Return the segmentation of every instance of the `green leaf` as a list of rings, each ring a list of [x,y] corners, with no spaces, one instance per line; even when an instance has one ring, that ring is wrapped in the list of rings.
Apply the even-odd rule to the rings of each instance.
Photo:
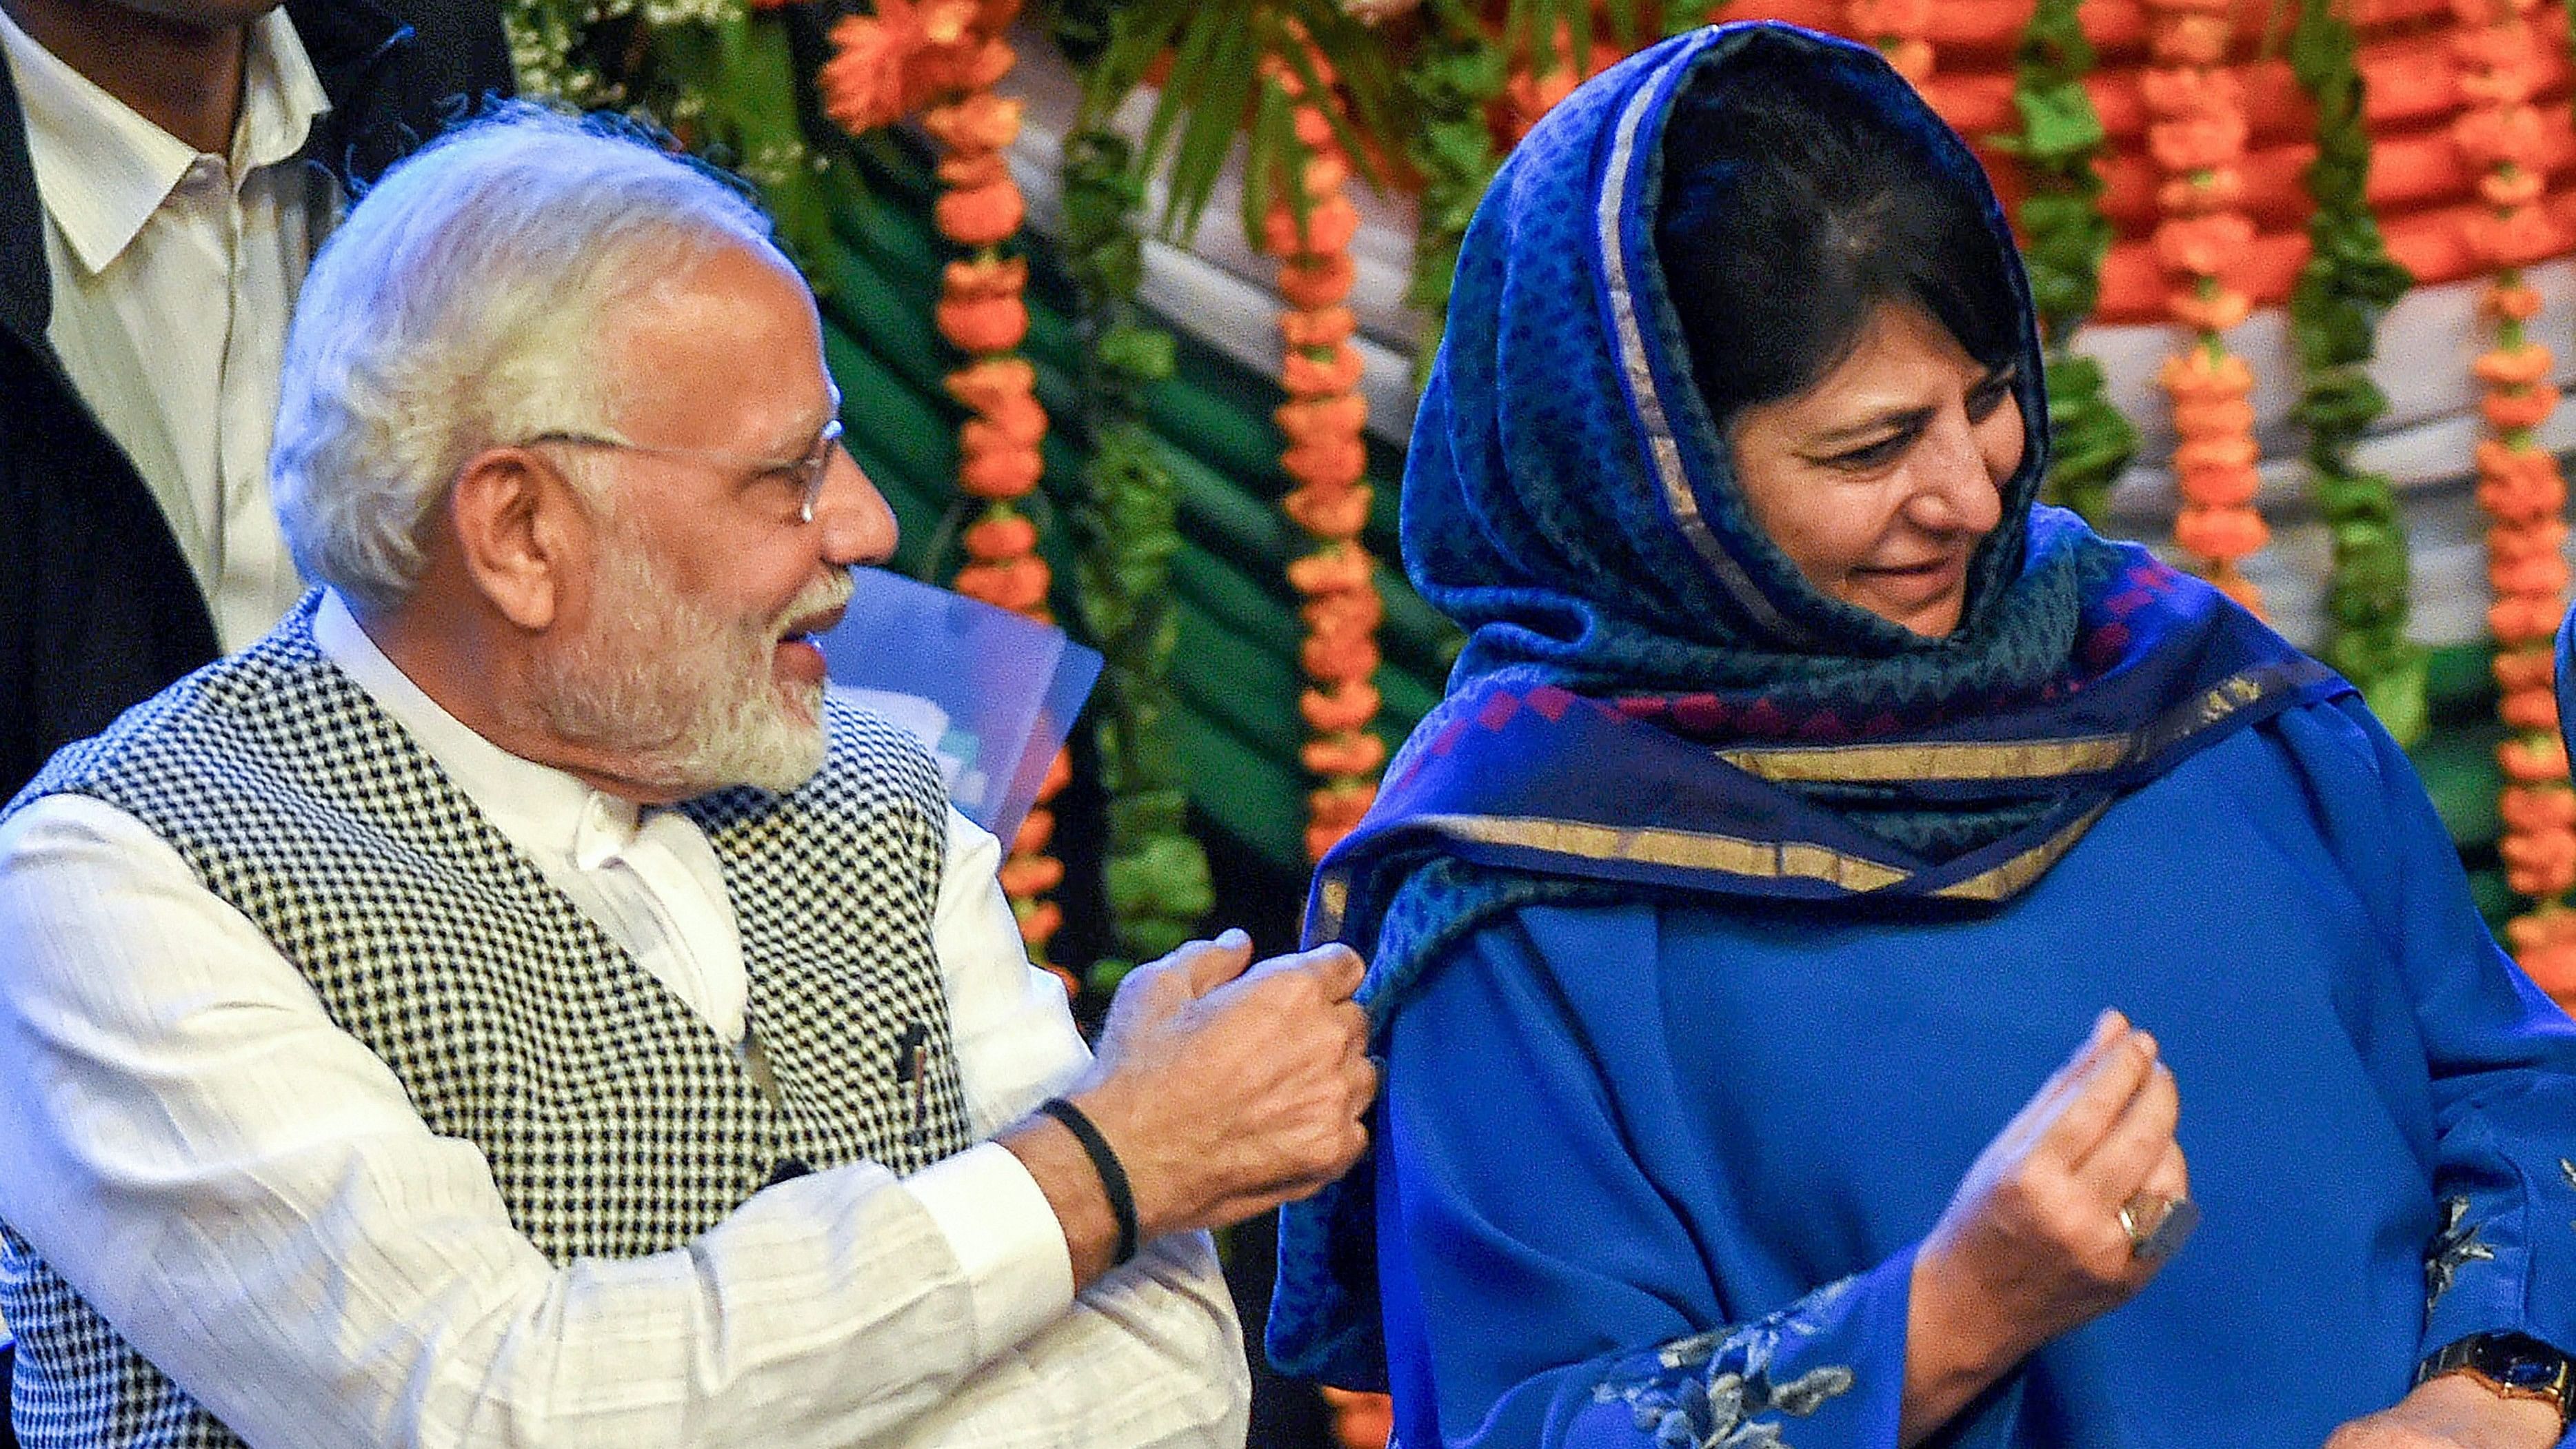
[[[2050,495],[2099,525],[2112,482],[2126,469],[2139,443],[2135,427],[2103,397],[2104,373],[2095,359],[2061,351],[2051,354],[2046,365],[2052,452],[2048,484]]]
[[[1201,6],[1194,0],[1127,0],[1112,11],[1109,42],[1083,78],[1083,99],[1076,121],[1077,129],[1097,126],[1131,94],[1159,56],[1174,45],[1183,26],[1196,14],[1229,6]]]
[[[1155,381],[1171,376],[1175,368],[1176,344],[1173,335],[1167,331],[1123,322],[1107,330],[1098,343],[1097,351],[1103,365],[1141,381]]]
[[[1203,51],[1193,89],[1167,88],[1157,118],[1167,106],[1176,112],[1165,132],[1178,125],[1179,136],[1166,171],[1169,198],[1165,223],[1176,239],[1185,242],[1192,236],[1233,146],[1242,116],[1255,97],[1260,43],[1249,26],[1222,30]],[[1141,160],[1149,164],[1160,152],[1150,132]],[[1173,73],[1177,78],[1183,63],[1176,61]]]
[[[1293,107],[1285,91],[1275,83],[1261,82],[1245,154],[1240,223],[1247,238],[1258,246],[1275,196],[1284,189],[1302,234],[1310,204],[1296,175],[1304,160],[1303,149],[1295,137]]]
[[[2388,404],[2362,367],[2374,353],[2376,323],[2412,280],[2388,254],[2366,195],[2371,140],[2364,121],[2357,38],[2333,0],[2302,0],[2289,48],[2289,63],[2316,111],[2317,158],[2302,174],[2315,208],[2308,225],[2312,257],[2300,274],[2289,308],[2293,347],[2302,367],[2304,390],[2293,417],[2309,430],[2309,488],[2334,543],[2324,611],[2332,629],[2321,653],[2356,683],[2393,730],[2421,731],[2425,714],[2421,657],[2403,638],[2408,608],[2408,555],[2397,502],[2386,477],[2353,469],[2349,450]]]
[[[2073,156],[2088,156],[2105,143],[2107,136],[2089,96],[2079,84],[2033,90],[2017,90],[2013,99],[2024,129],[2012,139],[2009,149],[2019,154],[2051,161]]]

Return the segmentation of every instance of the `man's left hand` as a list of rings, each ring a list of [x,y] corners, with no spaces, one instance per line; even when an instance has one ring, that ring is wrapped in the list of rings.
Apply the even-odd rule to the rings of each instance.
[[[2549,1401],[2503,1396],[2462,1374],[2448,1374],[2425,1381],[2392,1408],[2346,1423],[2329,1438],[2324,1449],[2551,1449],[2561,1438],[2560,1414]]]

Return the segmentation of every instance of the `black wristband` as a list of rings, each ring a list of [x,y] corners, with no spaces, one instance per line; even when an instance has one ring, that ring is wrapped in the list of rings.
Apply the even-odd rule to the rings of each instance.
[[[1037,1112],[1061,1122],[1079,1142],[1099,1177],[1118,1232],[1112,1267],[1122,1266],[1132,1260],[1139,1249],[1139,1227],[1130,1183],[1114,1151],[1089,1117],[1068,1101],[1058,1096],[1039,1104]]]

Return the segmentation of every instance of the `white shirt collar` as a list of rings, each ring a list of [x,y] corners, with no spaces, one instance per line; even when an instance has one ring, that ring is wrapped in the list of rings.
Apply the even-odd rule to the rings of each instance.
[[[48,51],[0,11],[0,59],[5,59],[24,111],[31,163],[43,203],[82,267],[95,275],[120,255],[198,161],[199,152],[149,121]],[[288,160],[300,153],[316,120],[330,109],[330,101],[287,15],[279,8],[252,21],[245,62],[243,103],[226,163],[236,186],[254,170]]]
[[[363,631],[337,592],[326,590],[312,628],[317,647],[413,736],[429,756],[515,846],[541,858],[568,857],[584,869],[597,869],[634,842],[642,815],[636,803],[599,791],[566,772],[508,753],[454,717],[410,680]]]
[[[259,168],[290,160],[302,154],[317,120],[331,109],[331,102],[283,6],[263,14],[254,24],[246,64],[245,98],[229,159],[237,177]]]

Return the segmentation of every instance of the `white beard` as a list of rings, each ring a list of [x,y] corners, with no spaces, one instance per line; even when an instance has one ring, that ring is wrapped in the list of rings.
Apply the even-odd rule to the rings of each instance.
[[[619,755],[618,773],[640,784],[688,795],[739,784],[785,793],[805,783],[822,767],[826,752],[820,685],[799,687],[792,700],[773,676],[773,651],[791,621],[848,603],[854,582],[846,570],[832,569],[772,619],[751,623],[725,615],[686,594],[637,540],[613,524],[598,566],[591,621],[583,634],[543,658],[536,683],[542,718],[555,735]]]

